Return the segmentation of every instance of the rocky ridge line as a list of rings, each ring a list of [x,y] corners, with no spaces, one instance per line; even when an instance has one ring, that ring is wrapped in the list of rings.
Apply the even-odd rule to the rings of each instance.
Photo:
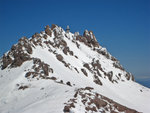
[[[76,70],[78,74],[80,70],[85,76],[88,76],[87,71],[91,72],[93,75],[94,82],[99,85],[103,85],[100,79],[102,78],[100,71],[101,72],[105,75],[104,78],[108,78],[112,83],[117,83],[117,80],[113,80],[113,76],[114,76],[112,71],[108,72],[106,72],[102,69],[101,64],[102,63],[98,60],[94,59],[89,63],[86,62],[81,69],[82,70],[77,69],[77,67],[71,66],[70,63],[66,62],[61,54],[56,53],[55,49],[61,49],[65,55],[69,55],[74,57],[78,59],[77,54],[76,56],[72,50],[71,51],[65,40],[63,38],[62,39],[64,30],[60,27],[56,25],[52,24],[51,29],[49,25],[48,24],[45,28],[45,31],[40,33],[36,33],[31,37],[33,38],[27,39],[26,37],[22,37],[18,42],[17,44],[13,45],[11,49],[8,53],[4,54],[1,60],[2,64],[1,68],[4,69],[8,67],[11,68],[15,68],[20,66],[26,61],[33,60],[36,58],[31,58],[32,52],[33,54],[33,49],[37,47],[38,46],[40,46],[44,48],[44,44],[49,48],[49,52],[51,52],[55,55],[58,60],[64,64],[64,66],[72,70]],[[114,62],[113,65],[114,67],[119,69],[123,71],[125,71],[123,67],[122,67],[117,59],[109,54],[105,48],[101,48],[101,47],[97,41],[95,36],[92,31],[87,31],[86,29],[83,35],[83,36],[78,33],[75,33],[73,39],[70,39],[74,43],[75,43],[78,49],[80,49],[80,43],[83,43],[94,51],[95,51],[99,54],[103,55],[104,56],[108,59]],[[26,76],[32,75],[34,76],[32,77],[37,76],[37,74],[40,74],[35,68],[33,72],[29,72]],[[130,79],[134,81],[134,77],[129,73],[125,73],[127,74],[125,76],[127,80],[131,80]],[[46,66],[41,68],[44,70],[40,72],[44,72],[44,76],[47,76],[47,73],[45,73],[45,70],[48,70],[47,64],[45,62]],[[122,75],[120,74],[116,75],[115,75],[118,79],[119,80]],[[50,38],[54,36],[53,41],[47,39]],[[65,35],[69,40],[69,37],[67,33]],[[40,62],[42,61],[37,60]]]

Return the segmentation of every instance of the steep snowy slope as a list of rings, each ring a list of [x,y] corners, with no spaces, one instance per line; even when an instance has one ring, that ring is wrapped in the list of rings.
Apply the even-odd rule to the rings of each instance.
[[[18,43],[12,46],[11,50],[4,54],[0,61],[0,67],[1,65],[0,74],[0,113],[61,113],[65,112],[82,113],[95,113],[99,112],[114,113],[118,112],[125,113],[134,113],[138,112],[149,113],[150,111],[150,89],[147,88],[135,82],[134,83],[134,78],[130,73],[126,72],[117,59],[109,54],[106,49],[100,46],[95,37],[92,31],[85,30],[83,37],[77,33],[65,32],[62,28],[56,25],[52,25],[51,28],[47,25],[44,32],[34,34],[31,38],[27,39],[26,37],[21,38]]]

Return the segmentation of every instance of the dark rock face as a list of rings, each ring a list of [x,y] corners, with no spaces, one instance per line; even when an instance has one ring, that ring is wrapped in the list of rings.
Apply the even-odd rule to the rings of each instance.
[[[76,41],[76,45],[79,49],[80,45],[78,42],[77,43]]]
[[[68,55],[67,54],[67,53],[69,50],[68,46],[67,48],[66,46],[63,50],[64,54]]]
[[[104,96],[93,91],[94,89],[95,88],[87,87],[86,88],[82,88],[78,89],[75,93],[74,98],[70,99],[67,103],[63,103],[65,104],[64,108],[64,112],[71,112],[71,108],[75,108],[77,107],[76,105],[80,106],[78,105],[81,103],[77,103],[81,101],[84,106],[86,111],[85,111],[86,113],[91,112],[98,112],[105,113],[106,111],[112,113],[118,113],[122,112],[129,113],[139,113],[138,111],[131,109],[119,104],[108,98]],[[78,98],[79,97],[81,98]]]
[[[135,81],[134,78],[134,76],[130,73],[126,73],[125,78],[126,76],[127,81],[128,80],[132,79],[130,80]]]
[[[74,55],[73,51],[70,51],[69,47],[65,46],[63,50],[63,53],[66,55],[68,55],[68,52],[72,57]]]
[[[3,66],[2,64],[2,69],[4,69],[9,65],[11,65],[11,67],[17,67],[22,65],[22,63],[26,61],[31,59],[30,56],[31,53],[32,55],[32,47],[33,47],[32,45],[26,37],[24,37],[20,39],[18,43],[18,44],[12,46],[11,50],[7,53],[9,54],[3,56],[2,60]]]
[[[85,87],[85,90],[90,90],[88,91],[95,89],[91,87],[86,86],[88,87]]]
[[[69,113],[70,111],[69,107],[67,106],[65,106],[63,111],[66,113]]]
[[[113,72],[111,71],[107,73],[103,73],[106,75],[104,76],[107,76],[110,81],[113,82],[112,78],[113,76]]]
[[[63,56],[59,54],[57,55],[56,56],[56,57],[59,61],[63,61]]]
[[[94,75],[94,82],[99,85],[103,85],[98,76]]]
[[[51,80],[57,80],[57,78],[55,77],[50,77]],[[62,83],[63,83],[63,82],[62,81]]]
[[[48,24],[45,29],[45,33],[50,36],[52,36],[52,30],[51,32],[50,28]]]
[[[52,31],[54,28],[56,28],[57,25],[53,24],[51,26]]]
[[[68,81],[66,84],[70,86],[71,86],[71,83]]]
[[[69,51],[69,53],[72,57],[74,55],[73,51]]]
[[[85,36],[89,44],[91,41],[92,40],[90,35],[88,31],[86,29],[83,34],[84,38]]]
[[[96,106],[99,110],[101,107],[105,107],[107,104],[107,102],[101,99],[96,96],[95,98],[91,100],[91,104],[94,103],[95,103]]]
[[[88,63],[84,63],[86,64],[82,65],[90,71],[91,70],[89,64]]]
[[[27,72],[25,76],[27,78],[31,76],[32,75],[33,75],[32,78],[36,77],[37,75],[38,77],[38,73],[36,72]]]
[[[22,54],[18,55],[20,56],[16,56],[11,65],[11,67],[18,67],[22,65],[22,63],[28,60],[30,60],[29,56],[25,54],[20,55]]]
[[[61,43],[59,44],[65,47],[67,46],[67,42],[66,44],[65,40],[60,39],[62,40],[58,43]]]
[[[86,37],[80,36],[80,35],[76,37],[76,41],[77,40],[84,43],[86,45],[90,47],[92,46],[87,42],[87,41]],[[77,46],[78,48],[78,45]]]
[[[88,44],[90,44],[94,46],[95,47],[99,47],[99,44],[96,39],[95,36],[92,31],[89,31],[85,30],[83,36],[84,37],[86,38]]]
[[[21,86],[17,89],[20,90],[24,90],[30,87],[26,85],[23,86]]]
[[[81,69],[81,70],[85,76],[89,76],[88,75],[85,69]]]
[[[62,36],[63,29],[56,25],[52,24],[51,30],[53,31],[55,37],[57,38],[61,38]]]

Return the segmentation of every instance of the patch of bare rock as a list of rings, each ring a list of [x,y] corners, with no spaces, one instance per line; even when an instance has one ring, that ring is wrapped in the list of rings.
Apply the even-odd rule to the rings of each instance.
[[[36,58],[32,58],[33,61],[33,65],[31,70],[26,73],[25,77],[29,79],[30,78],[35,78],[40,79],[38,78],[46,79],[50,79],[49,74],[52,73],[53,73],[53,69],[52,68],[51,69],[49,65],[41,61],[40,59]]]
[[[127,113],[139,113],[139,112],[135,110],[122,105],[104,96],[93,91],[95,89],[91,87],[84,87],[86,88],[81,88],[77,90],[76,91],[74,97],[67,102],[63,104],[65,104],[64,109],[64,113],[68,113],[73,111],[74,108],[78,109],[78,106],[80,106],[85,107],[82,109],[85,109],[85,113],[97,112],[97,113],[101,112],[102,113],[108,112],[113,113],[118,113],[122,112]],[[77,105],[77,104],[81,104],[81,105]]]

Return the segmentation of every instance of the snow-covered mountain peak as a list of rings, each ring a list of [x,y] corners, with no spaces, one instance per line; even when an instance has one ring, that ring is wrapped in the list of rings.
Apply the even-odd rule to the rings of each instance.
[[[149,103],[148,97],[150,97],[150,90],[134,82],[134,78],[132,74],[128,72],[120,65],[119,61],[108,52],[106,48],[100,46],[96,39],[96,38],[92,31],[85,30],[82,36],[78,32],[74,33],[71,33],[69,27],[66,31],[57,25],[52,24],[51,28],[48,24],[45,28],[41,33],[36,33],[30,38],[23,37],[19,40],[17,44],[13,45],[11,49],[6,53],[5,53],[1,59],[0,68],[1,66],[0,72],[1,76],[0,81],[0,86],[1,90],[0,93],[1,97],[0,102],[0,111],[5,113],[9,111],[13,113],[48,112],[49,108],[45,103],[49,104],[51,107],[49,112],[58,113],[70,111],[71,112],[81,113],[86,112],[123,112],[127,113],[141,111],[146,113],[149,109],[148,105]],[[147,105],[141,107],[141,102]],[[30,100],[24,100],[30,96]],[[22,104],[18,101],[22,100],[24,102]],[[78,92],[78,95],[75,96],[73,95]],[[88,89],[92,88],[92,92]],[[41,110],[45,108],[45,111]],[[108,97],[104,99],[103,97]],[[135,98],[135,94],[137,95]],[[88,94],[87,96],[86,91]],[[52,106],[57,105],[59,106]]]

